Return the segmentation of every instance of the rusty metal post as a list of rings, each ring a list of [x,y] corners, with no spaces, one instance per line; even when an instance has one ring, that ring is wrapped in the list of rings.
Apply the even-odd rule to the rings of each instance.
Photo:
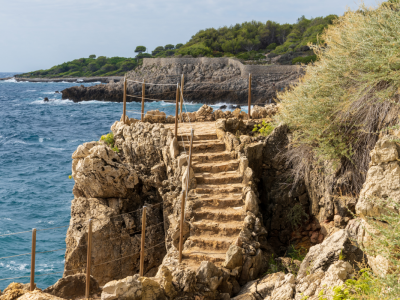
[[[146,222],[146,206],[143,207],[142,218],[142,226],[141,239],[141,243],[140,262],[140,276],[143,276],[144,274],[144,267],[145,245],[145,240]]]
[[[182,120],[183,104],[183,97],[184,81],[184,74],[182,74],[181,81],[180,99],[180,121],[182,124]]]
[[[87,255],[86,274],[86,283],[85,298],[88,299],[89,299],[90,295],[90,281],[91,263],[92,243],[92,221],[91,219],[89,220],[88,229],[87,249]]]
[[[183,262],[182,261],[183,242],[183,228],[184,220],[185,202],[185,197],[186,193],[184,189],[181,194],[181,209],[180,228],[180,232],[179,251],[179,263]]]
[[[36,230],[34,227],[32,230],[32,239],[31,258],[31,265],[30,284],[30,291],[33,291],[34,289],[35,270],[35,263],[36,245]]]
[[[123,121],[125,125],[126,122],[126,103],[127,87],[127,81],[125,76],[124,78],[124,83],[123,100]]]
[[[142,95],[141,110],[141,120],[143,123],[144,119],[144,106],[145,90],[145,80],[143,80],[142,87]]]
[[[249,76],[249,80],[248,95],[248,119],[251,119],[251,102],[252,98],[251,100],[252,95],[251,90],[252,76],[250,72]]]
[[[180,99],[179,90],[179,84],[177,83],[176,100],[176,104],[175,121],[175,129],[174,133],[176,138],[177,138],[178,128],[178,116],[179,110],[178,112],[179,102],[179,97]]]

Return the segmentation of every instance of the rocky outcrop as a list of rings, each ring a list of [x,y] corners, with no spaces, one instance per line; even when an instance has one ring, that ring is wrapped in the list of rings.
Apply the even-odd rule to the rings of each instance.
[[[115,143],[118,153],[102,142],[92,142],[81,145],[73,154],[72,175],[75,180],[75,185],[73,191],[75,197],[71,207],[71,221],[66,240],[68,249],[66,253],[65,276],[75,273],[67,270],[84,270],[86,258],[86,247],[88,220],[93,219],[93,247],[92,274],[100,284],[138,273],[138,263],[140,246],[141,208],[147,204],[147,221],[146,248],[160,245],[146,252],[145,267],[145,273],[159,266],[165,254],[165,246],[161,243],[165,240],[162,196],[169,186],[168,177],[173,177],[174,172],[169,166],[170,154],[169,147],[173,140],[172,132],[161,125],[137,122],[129,126],[117,121],[112,127]]]
[[[86,280],[86,274],[75,274],[77,275],[72,275],[64,277],[60,279],[53,285],[45,289],[43,292],[57,297],[68,299],[85,298]],[[92,275],[90,281],[90,295],[95,296],[96,294],[101,292],[99,285]]]
[[[237,300],[252,299],[257,300],[271,300],[290,299],[301,300],[305,298],[315,300],[322,296],[327,299],[331,300],[333,296],[333,288],[341,285],[348,279],[354,278],[354,266],[362,262],[363,256],[362,251],[350,243],[349,234],[346,230],[341,230],[328,238],[321,244],[311,247],[309,252],[301,264],[299,272],[297,274],[279,272],[268,275],[260,279],[247,283],[234,299]]]
[[[128,94],[136,97],[128,97],[126,101],[141,101],[143,80],[150,83],[155,83],[160,85],[146,85],[145,97],[153,99],[175,100],[176,84],[181,82],[181,75],[185,74],[184,97],[186,101],[214,104],[222,102],[246,104],[248,100],[248,77],[249,71],[243,69],[243,65],[239,62],[230,63],[227,59],[216,58],[207,60],[201,59],[165,59],[171,63],[161,63],[150,60],[141,67],[127,73],[127,79],[137,82],[128,82],[127,89]],[[252,104],[264,104],[274,102],[275,93],[295,83],[301,75],[300,69],[296,66],[270,66],[260,71],[263,66],[251,66],[253,70],[252,90]],[[123,102],[123,85],[122,81],[118,83],[110,83],[106,85],[98,85],[90,87],[71,87],[62,91],[62,99],[69,99],[75,101],[97,100],[119,102]]]

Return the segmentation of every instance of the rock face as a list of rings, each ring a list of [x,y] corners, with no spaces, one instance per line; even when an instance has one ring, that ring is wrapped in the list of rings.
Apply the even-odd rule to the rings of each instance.
[[[62,298],[68,299],[72,299],[80,297],[85,297],[86,283],[86,274],[75,274],[77,275],[72,275],[64,277],[60,279],[53,285],[45,289],[43,292],[55,296]],[[100,292],[101,290],[96,280],[91,275],[90,286],[90,295],[92,295]]]
[[[175,100],[176,88],[176,83],[181,81],[181,75],[185,74],[184,97],[187,101],[211,104],[223,102],[246,104],[248,97],[248,73],[253,72],[252,89],[252,103],[257,104],[263,104],[272,103],[275,96],[276,90],[280,91],[292,84],[302,75],[299,66],[271,66],[270,68],[261,66],[244,66],[240,62],[222,58],[208,59],[198,59],[170,58],[158,60],[146,59],[142,67],[127,73],[127,79],[138,82],[128,82],[127,93],[136,97],[128,97],[126,101],[141,101],[142,92],[141,91],[143,78],[148,82],[165,85],[146,85],[146,97],[153,99]],[[123,81],[116,83],[103,84],[86,88],[81,86],[68,88],[62,91],[62,98],[77,101],[98,100],[123,102]],[[252,68],[255,70],[249,70],[245,68]]]
[[[145,265],[145,273],[158,266],[165,254],[165,245],[161,244],[165,241],[162,196],[164,187],[168,187],[167,174],[173,177],[173,170],[165,168],[171,158],[169,148],[173,138],[171,131],[166,129],[161,125],[137,122],[129,126],[117,121],[112,128],[114,135],[115,145],[120,151],[116,152],[102,142],[94,142],[82,144],[73,154],[72,175],[76,181],[73,191],[75,197],[71,207],[71,221],[66,240],[68,249],[66,253],[65,276],[79,273],[79,269],[84,270],[86,259],[86,247],[88,220],[93,219],[93,247],[92,274],[100,284],[138,273],[138,263],[140,247],[141,209],[143,205],[147,205],[147,221],[146,248],[153,248],[146,252]]]
[[[376,143],[375,147],[370,154],[371,158],[370,167],[368,171],[366,180],[361,191],[359,199],[356,206],[356,212],[364,216],[370,216],[372,217],[379,216],[382,212],[374,202],[374,198],[389,198],[398,203],[400,203],[400,171],[399,156],[398,152],[400,149],[398,145],[394,140],[397,137],[385,136]]]

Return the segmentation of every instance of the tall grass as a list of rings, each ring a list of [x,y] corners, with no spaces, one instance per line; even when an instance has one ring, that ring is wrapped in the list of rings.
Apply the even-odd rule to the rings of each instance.
[[[302,170],[311,160],[324,161],[329,160],[338,166],[342,173],[352,171],[352,187],[357,194],[364,182],[370,158],[369,153],[373,148],[381,130],[396,123],[399,110],[400,64],[400,5],[397,0],[381,4],[377,9],[370,9],[363,5],[356,11],[348,11],[325,30],[321,37],[327,44],[320,46],[311,46],[318,57],[315,63],[306,67],[306,73],[297,85],[281,93],[277,97],[282,104],[278,120],[287,123],[294,133],[292,144],[293,161],[298,165],[297,175],[301,175]]]

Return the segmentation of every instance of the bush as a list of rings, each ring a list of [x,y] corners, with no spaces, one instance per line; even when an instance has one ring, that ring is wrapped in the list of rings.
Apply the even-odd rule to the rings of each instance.
[[[270,44],[265,48],[268,50],[276,50],[274,49],[278,46],[277,45],[276,43],[272,43]]]
[[[116,68],[114,65],[110,64],[106,64],[100,69],[105,72],[109,72],[115,70]]]
[[[112,150],[118,153],[119,151],[118,147],[116,145],[114,148],[115,140],[114,142],[114,137],[113,133],[108,133],[107,135],[103,135],[100,140],[104,142],[106,144],[111,147]]]
[[[271,134],[275,127],[272,124],[268,123],[264,120],[263,119],[262,124],[256,124],[253,129],[252,131],[259,134],[263,136],[267,136],[270,134]]]
[[[185,55],[190,55],[194,57],[198,57],[199,55],[206,56],[211,56],[212,52],[210,48],[205,46],[205,45],[201,43],[199,44],[195,44],[191,46],[187,47],[181,47],[178,51],[177,53],[184,56]]]
[[[315,62],[317,60],[317,56],[315,55],[311,55],[313,56],[300,57],[294,58],[292,61],[292,63],[293,65],[297,63],[305,64],[309,64],[311,62]]]
[[[398,56],[400,41],[400,21],[399,6],[398,2],[393,9],[382,4],[378,9],[370,10],[363,5],[359,11],[348,11],[323,33],[322,38],[330,47],[311,46],[319,59],[312,65],[307,66],[305,75],[297,86],[277,95],[281,105],[278,121],[284,121],[294,132],[292,146],[299,153],[301,148],[304,155],[297,160],[305,167],[304,157],[320,161],[331,160],[335,166],[342,165],[341,173],[351,171],[354,192],[358,193],[362,186],[368,169],[369,153],[373,148],[381,130],[396,123],[399,110],[397,102],[400,85],[400,74],[397,69]]]

